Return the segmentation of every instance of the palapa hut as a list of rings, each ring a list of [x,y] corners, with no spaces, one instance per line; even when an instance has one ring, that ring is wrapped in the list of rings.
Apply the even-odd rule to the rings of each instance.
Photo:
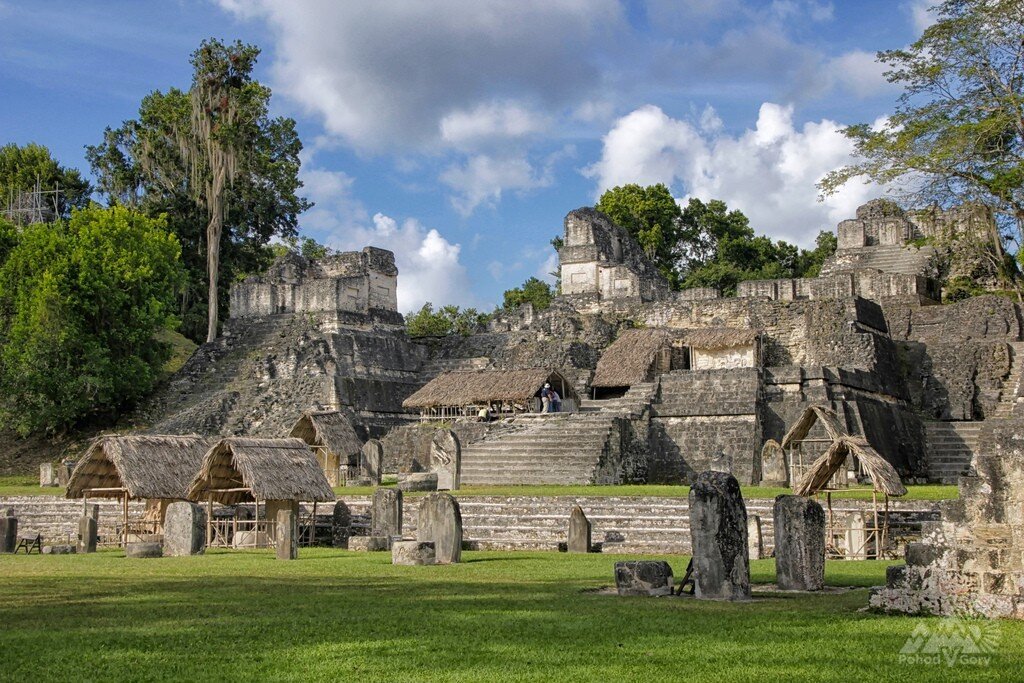
[[[209,504],[207,544],[214,545],[245,545],[263,546],[273,538],[277,511],[289,509],[298,513],[299,502],[314,502],[314,516],[316,503],[334,501],[335,496],[314,453],[305,442],[297,438],[278,438],[228,437],[217,442],[203,457],[200,468],[188,488],[188,499]],[[228,505],[255,502],[256,516],[251,522],[230,521],[232,533],[225,528],[214,528],[212,509],[214,502]],[[238,542],[240,529],[249,532],[247,544]],[[264,519],[260,520],[259,505],[262,501],[266,508]]]
[[[492,370],[447,372],[440,374],[403,402],[403,408],[419,409],[422,419],[451,418],[465,416],[475,416],[482,407],[500,415],[527,412],[539,412],[541,408],[540,392],[545,383],[549,383],[562,399],[562,412],[575,412],[579,402],[579,396],[571,385],[559,371],[541,368],[519,370]]]
[[[172,502],[187,499],[189,486],[194,476],[199,471],[204,455],[215,440],[202,436],[150,435],[106,435],[93,440],[80,460],[69,480],[66,493],[67,499],[114,498],[123,501],[122,522],[119,533],[121,543],[133,536],[161,533],[167,506]],[[128,501],[142,499],[147,503],[145,517],[141,520],[129,520]]]
[[[308,411],[301,416],[291,430],[289,436],[301,439],[314,451],[330,485],[337,486],[345,482],[348,466],[357,464],[362,442],[353,428],[347,416],[338,411]]]
[[[674,336],[670,331],[662,329],[630,329],[622,332],[618,337],[602,354],[598,362],[591,384],[594,398],[607,398],[624,394],[633,385],[652,381],[656,375],[673,369],[672,354],[672,343]]]
[[[904,496],[907,491],[894,467],[879,454],[864,438],[850,435],[837,414],[826,406],[809,406],[782,440],[782,447],[791,459],[790,471],[794,473],[794,494],[806,496],[817,495],[824,491],[827,503],[826,545],[830,556],[851,559],[865,559],[880,556],[887,549],[889,496]],[[850,472],[869,481],[872,487],[872,507],[867,521],[860,515],[851,516],[846,526],[838,528],[832,508],[832,491],[846,487]],[[827,444],[826,450],[806,468],[800,468],[802,475],[798,478],[794,463],[801,465],[802,444]],[[818,424],[823,435],[812,439],[814,426]]]
[[[760,367],[761,363],[761,331],[752,329],[718,328],[685,330],[678,341],[689,350],[689,368],[695,370]]]

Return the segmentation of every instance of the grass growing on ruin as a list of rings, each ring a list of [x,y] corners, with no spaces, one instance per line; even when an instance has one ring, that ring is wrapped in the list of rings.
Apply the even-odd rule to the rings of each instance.
[[[592,591],[611,583],[615,556],[547,553],[465,553],[465,564],[440,567],[394,567],[388,555],[317,549],[302,551],[297,562],[277,562],[269,551],[213,553],[205,557],[126,560],[116,550],[87,556],[0,556],[0,575],[4,576],[4,598],[0,603],[2,677],[11,680],[455,680],[887,680],[1014,679],[1024,664],[1024,627],[1016,623],[998,623],[998,649],[988,666],[901,664],[899,652],[921,619],[861,613],[868,596],[864,587],[827,595],[764,594],[746,604],[710,603],[678,598],[621,598]],[[884,562],[833,562],[827,568],[829,584],[862,587],[884,581]],[[753,563],[754,582],[771,582],[774,570],[771,559]],[[686,566],[686,557],[667,557],[679,577]]]
[[[39,486],[39,477],[21,476],[0,476],[0,496],[52,495],[56,495],[63,496],[65,491],[63,487],[48,487],[44,488]]]

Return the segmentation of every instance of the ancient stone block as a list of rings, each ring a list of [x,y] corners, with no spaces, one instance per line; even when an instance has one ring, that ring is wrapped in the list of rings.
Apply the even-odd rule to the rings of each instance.
[[[162,544],[157,542],[137,542],[126,544],[124,550],[126,558],[157,558],[162,557],[163,553]]]
[[[371,536],[382,536],[390,538],[402,535],[402,490],[386,488],[375,491],[373,498],[371,510]]]
[[[89,515],[80,517],[78,527],[78,543],[77,550],[81,553],[92,553],[96,552],[97,542],[97,520]]]
[[[774,534],[775,538],[776,582],[780,589],[810,591],[821,590],[824,586],[825,552],[825,515],[820,503],[802,496],[790,495],[780,495],[774,501]]]
[[[748,547],[750,560],[758,560],[765,557],[761,520],[760,515],[751,515],[748,519]]]
[[[369,552],[379,552],[389,550],[392,546],[392,538],[389,536],[351,536],[348,541],[348,549],[352,551]]]
[[[615,578],[617,591],[620,596],[664,596],[671,595],[674,585],[673,571],[666,561],[624,561],[615,563]]]
[[[332,546],[338,548],[348,548],[351,532],[351,512],[349,507],[343,500],[339,500],[335,503],[335,507],[332,516]]]
[[[435,493],[424,498],[418,509],[417,530],[417,541],[433,542],[435,553],[435,559],[438,564],[460,563],[463,535],[461,511],[459,505],[455,498],[445,493]]]
[[[170,504],[166,512],[164,526],[164,551],[166,556],[187,556],[205,553],[207,518],[207,513],[201,506],[190,502],[178,501]]]
[[[403,540],[392,543],[392,565],[428,565],[435,564],[435,552],[434,543],[415,540]]]
[[[789,480],[787,464],[785,454],[780,444],[772,438],[765,442],[761,452],[761,485],[775,487],[789,487]]]
[[[382,474],[382,470],[384,450],[381,442],[376,439],[370,439],[362,448],[359,462],[360,478],[364,480],[368,480],[370,484],[375,486],[380,485]]]
[[[60,487],[67,487],[71,475],[77,463],[73,460],[63,460],[56,466],[57,480],[57,485]]]
[[[55,465],[51,462],[40,463],[40,487],[54,487],[58,486],[58,479]]]
[[[18,518],[8,514],[0,516],[0,553],[13,553],[17,546],[18,540],[17,532],[18,530]],[[8,513],[13,512],[8,509]]]
[[[571,553],[589,553],[591,549],[592,531],[592,527],[581,507],[577,505],[573,509],[570,516],[568,528],[567,545],[567,551]]]
[[[51,555],[76,554],[76,546],[65,544],[59,544],[57,545],[47,545],[42,547],[41,552],[42,554]]]
[[[410,492],[419,491],[436,491],[438,486],[438,474],[435,472],[421,472],[417,473],[399,474],[397,486],[399,490]]]
[[[282,509],[277,512],[276,521],[276,558],[280,560],[297,560],[299,539],[298,516],[293,509]]]
[[[453,431],[445,429],[439,429],[434,432],[431,444],[431,461],[432,467],[438,478],[436,490],[459,490],[461,478],[461,447],[458,437]]]
[[[706,471],[699,474],[689,493],[690,528],[694,570],[695,596],[699,599],[743,600],[750,598],[750,591],[746,512],[739,485],[734,476],[723,472]]]

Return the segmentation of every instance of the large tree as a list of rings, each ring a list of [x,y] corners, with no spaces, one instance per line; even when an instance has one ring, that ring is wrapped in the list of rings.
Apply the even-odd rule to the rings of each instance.
[[[96,417],[112,417],[122,408],[140,399],[152,388],[170,354],[169,346],[154,337],[161,329],[174,323],[174,294],[180,284],[180,245],[161,219],[153,219],[122,207],[105,209],[95,206],[73,211],[70,220],[28,225],[18,230],[0,220],[0,421],[24,434],[36,431],[56,432]]]
[[[992,235],[994,260],[999,261],[1002,246],[1000,238],[1021,244],[1024,231],[1024,4],[1019,0],[946,0],[932,9],[936,22],[925,30],[922,36],[907,48],[880,52],[877,60],[889,67],[885,78],[904,89],[893,114],[878,128],[865,123],[847,127],[843,132],[854,142],[859,161],[829,174],[819,186],[825,194],[833,193],[848,181],[859,177],[879,183],[895,183],[896,191],[908,204],[938,203],[941,207],[964,202],[981,202],[994,208],[1001,234]]]
[[[28,196],[38,189],[49,194],[41,196],[39,200],[45,218],[67,218],[72,208],[87,206],[91,192],[90,185],[77,170],[61,166],[45,146],[32,143],[22,146],[11,143],[0,147],[0,213],[6,213],[9,220],[21,224],[31,222],[32,216],[30,212],[17,210],[29,206]]]
[[[649,186],[627,184],[604,191],[595,208],[606,214],[616,223],[627,230],[638,242],[648,257],[657,265],[664,276],[672,283],[676,280],[677,255],[676,251],[681,215],[681,209],[666,185],[660,184]]]
[[[191,275],[180,302],[184,333],[197,340],[201,324],[208,342],[217,337],[220,312],[227,306],[227,289],[235,276],[258,269],[272,253],[264,248],[272,236],[288,237],[296,235],[297,216],[311,204],[297,195],[301,145],[292,118],[269,117],[270,89],[251,78],[259,49],[239,42],[230,45],[208,39],[192,54],[193,82],[188,93],[175,89],[153,92],[142,101],[138,120],[127,121],[118,129],[106,129],[103,143],[87,150],[100,189],[112,202],[136,205],[152,215],[168,213],[172,228],[181,239],[186,264]],[[201,301],[200,289],[206,292],[205,306]]]

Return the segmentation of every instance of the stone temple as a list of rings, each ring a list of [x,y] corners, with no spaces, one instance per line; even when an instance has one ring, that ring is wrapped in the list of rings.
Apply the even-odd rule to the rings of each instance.
[[[284,436],[303,412],[337,410],[348,416],[360,438],[383,441],[385,473],[431,470],[430,446],[436,424],[420,423],[435,404],[465,415],[450,425],[460,441],[462,484],[542,484],[690,483],[703,470],[728,471],[743,485],[759,484],[765,476],[761,451],[768,440],[780,441],[789,428],[811,405],[831,408],[848,435],[865,439],[908,482],[972,482],[980,476],[993,491],[1021,475],[985,444],[1001,444],[1015,458],[1019,446],[1006,442],[1006,424],[1020,424],[1022,309],[1009,298],[988,295],[943,305],[937,275],[986,277],[983,263],[970,248],[995,230],[990,214],[974,207],[908,212],[879,199],[838,225],[838,249],[815,278],[742,282],[729,298],[708,287],[674,292],[626,231],[592,208],[568,213],[560,256],[561,294],[542,312],[528,305],[501,313],[474,335],[410,340],[395,302],[399,274],[392,253],[374,247],[312,261],[293,254],[279,259],[266,275],[237,284],[231,294],[231,314],[221,339],[203,346],[137,416],[150,432]],[[463,374],[547,369],[565,383],[561,395],[572,398],[564,414],[539,415],[535,371],[505,374],[526,383],[500,395],[468,395],[489,384]],[[799,453],[788,453],[784,475],[792,485],[819,454],[812,431]],[[1017,590],[1017,565],[1001,580],[976,576],[965,579],[971,590]],[[943,526],[943,552],[919,554],[954,572],[956,544]],[[913,589],[894,578],[887,605],[921,605],[907,594]],[[1020,531],[1008,511],[1003,543],[1019,549]],[[483,423],[475,418],[481,405],[498,413],[499,419]],[[969,501],[949,518],[976,521]],[[939,238],[958,247],[944,253],[932,245]],[[404,405],[413,394],[431,399]]]

